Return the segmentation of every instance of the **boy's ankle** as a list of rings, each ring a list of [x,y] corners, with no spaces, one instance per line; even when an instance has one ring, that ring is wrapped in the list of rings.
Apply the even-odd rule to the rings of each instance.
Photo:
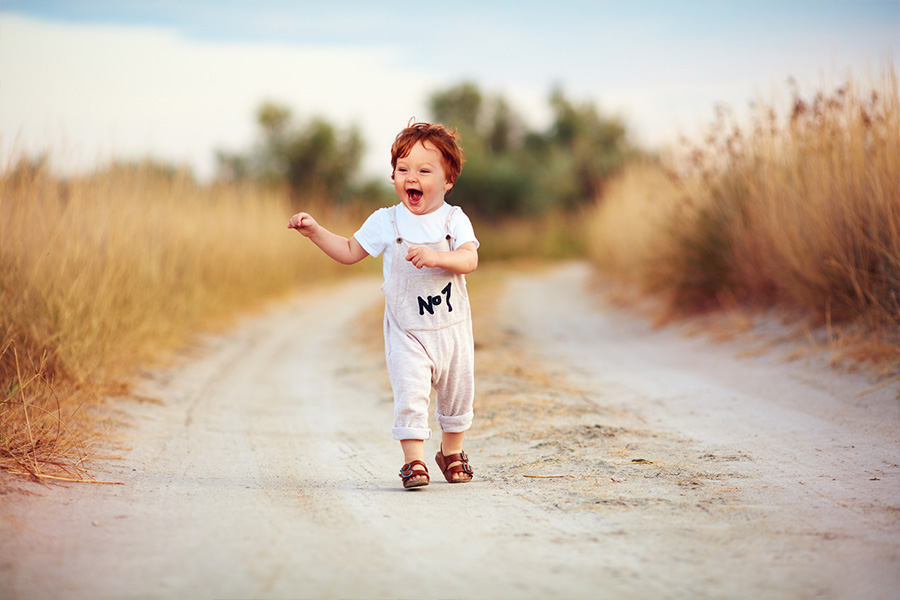
[[[409,463],[415,460],[420,460],[424,461],[425,459],[424,440],[400,440],[405,462]]]

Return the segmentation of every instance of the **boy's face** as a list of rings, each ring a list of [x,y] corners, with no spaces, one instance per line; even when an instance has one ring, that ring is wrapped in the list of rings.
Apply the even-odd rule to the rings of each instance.
[[[447,182],[440,154],[434,146],[426,141],[425,143],[419,142],[414,145],[407,156],[397,160],[393,176],[396,193],[403,204],[412,214],[423,215],[433,212],[442,206],[445,194],[454,184]]]

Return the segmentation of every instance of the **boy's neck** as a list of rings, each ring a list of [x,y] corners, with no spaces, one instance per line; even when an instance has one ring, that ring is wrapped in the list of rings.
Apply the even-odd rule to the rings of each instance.
[[[423,217],[427,217],[436,213],[443,209],[447,204],[444,200],[437,208],[430,212],[421,216],[411,212],[402,202],[398,204],[408,215],[417,218]]]

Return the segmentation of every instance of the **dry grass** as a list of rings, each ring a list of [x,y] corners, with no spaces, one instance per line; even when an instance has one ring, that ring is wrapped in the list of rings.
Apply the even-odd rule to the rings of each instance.
[[[510,261],[560,259],[568,259],[584,256],[584,215],[577,213],[552,212],[538,217],[514,217],[498,220],[472,221],[480,243],[479,254],[481,261]]]
[[[90,480],[83,465],[102,426],[90,409],[107,395],[125,392],[127,377],[138,365],[147,365],[188,340],[199,329],[220,326],[232,317],[295,288],[300,282],[326,277],[339,269],[284,225],[292,212],[282,192],[248,187],[201,187],[186,175],[167,173],[151,167],[113,167],[99,174],[62,181],[40,166],[24,162],[0,177],[0,410],[0,469],[41,479]],[[319,215],[340,231],[359,219],[320,207]]]
[[[893,68],[869,91],[852,82],[806,101],[797,95],[785,114],[760,103],[750,126],[742,128],[723,110],[702,147],[693,147],[663,163],[633,164],[610,186],[590,218],[590,256],[606,273],[666,299],[671,312],[682,313],[723,306],[778,307],[805,315],[812,327],[825,326],[830,340],[847,340],[846,359],[900,364],[900,104],[897,76]],[[865,338],[866,349],[848,340]]]

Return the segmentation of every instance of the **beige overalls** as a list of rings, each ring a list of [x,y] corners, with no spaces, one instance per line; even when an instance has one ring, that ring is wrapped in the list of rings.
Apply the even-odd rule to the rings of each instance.
[[[461,432],[470,428],[473,417],[474,385],[474,348],[470,308],[464,275],[452,273],[443,269],[425,267],[418,269],[406,259],[409,247],[415,245],[438,251],[451,251],[455,241],[450,232],[450,220],[454,210],[448,215],[445,227],[445,238],[435,242],[419,243],[404,240],[397,227],[395,209],[390,212],[395,235],[390,276],[382,287],[386,297],[384,324],[385,349],[387,368],[394,395],[394,425],[392,431],[393,439],[429,439],[432,433],[428,425],[428,407],[431,388],[436,390],[435,416],[440,429],[447,432]]]

